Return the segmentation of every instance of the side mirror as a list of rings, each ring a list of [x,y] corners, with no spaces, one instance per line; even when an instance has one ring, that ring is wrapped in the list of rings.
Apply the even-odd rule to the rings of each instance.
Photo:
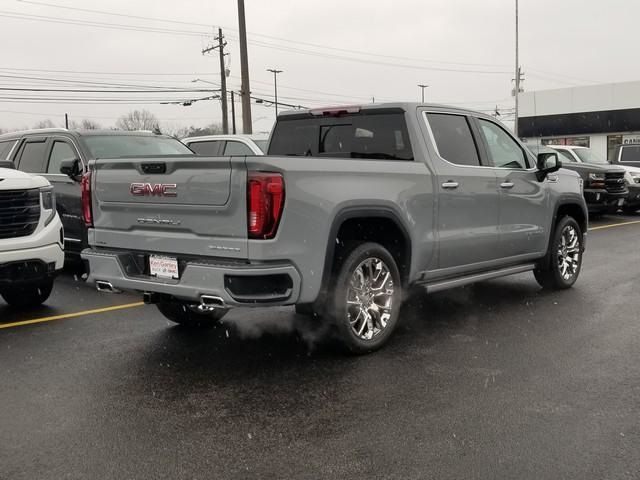
[[[81,173],[81,165],[79,159],[67,159],[61,161],[60,166],[60,172],[66,175],[75,180]]]
[[[0,161],[0,168],[15,169],[15,165],[12,161],[8,161],[6,160],[4,161]]]
[[[541,181],[546,178],[548,174],[558,171],[562,167],[562,163],[559,158],[557,153],[539,153],[537,156],[537,166],[538,170],[537,175],[538,180]]]

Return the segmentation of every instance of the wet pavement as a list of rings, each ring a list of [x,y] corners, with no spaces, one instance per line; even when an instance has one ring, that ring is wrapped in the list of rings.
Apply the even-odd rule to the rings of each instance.
[[[640,305],[636,287],[640,281],[640,223],[607,228],[613,223],[636,222],[640,217],[606,217],[592,225],[582,275],[573,290],[550,293],[541,291],[530,273],[418,298],[403,310],[401,327],[386,348],[369,356],[349,357],[330,345],[317,345],[306,331],[297,331],[292,309],[232,311],[219,329],[193,333],[167,323],[152,306],[138,306],[139,296],[98,294],[70,271],[61,278],[47,307],[17,313],[0,303],[0,326],[91,310],[92,314],[0,329],[0,479],[167,478],[255,478],[506,479],[577,478],[639,479],[640,473]],[[114,305],[128,305],[124,310],[107,310]]]

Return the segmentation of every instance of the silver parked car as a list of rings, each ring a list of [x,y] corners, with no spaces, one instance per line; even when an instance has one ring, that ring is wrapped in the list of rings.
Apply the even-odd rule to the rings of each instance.
[[[186,145],[199,155],[210,156],[243,156],[264,155],[268,144],[268,137],[261,135],[210,135],[208,136],[189,137],[182,140]]]

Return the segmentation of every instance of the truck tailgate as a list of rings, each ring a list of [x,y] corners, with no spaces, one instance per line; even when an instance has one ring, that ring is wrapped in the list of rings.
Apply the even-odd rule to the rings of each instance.
[[[243,157],[197,157],[164,157],[154,158],[139,158],[98,160],[92,164],[92,202],[94,229],[89,232],[91,245],[151,252],[220,257],[247,258],[246,169]]]

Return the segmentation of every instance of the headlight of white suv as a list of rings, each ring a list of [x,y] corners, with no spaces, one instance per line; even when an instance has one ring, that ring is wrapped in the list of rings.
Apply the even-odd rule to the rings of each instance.
[[[40,189],[41,201],[41,207],[45,216],[45,226],[50,224],[55,217],[56,213],[56,205],[55,194],[52,187],[44,187]]]
[[[589,173],[589,180],[596,181],[604,181],[605,179],[605,174],[603,173]]]

